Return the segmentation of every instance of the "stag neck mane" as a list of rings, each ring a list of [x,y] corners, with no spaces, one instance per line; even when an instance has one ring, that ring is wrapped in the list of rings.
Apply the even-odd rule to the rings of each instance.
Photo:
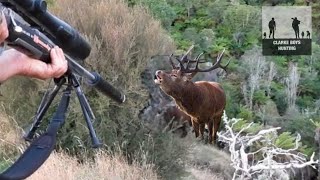
[[[183,83],[183,85],[181,85],[181,84],[177,85],[173,88],[172,89],[169,95],[173,97],[175,99],[182,99],[182,98],[190,96],[191,92],[192,94],[197,91],[198,91],[197,87],[196,87],[195,83],[190,80],[187,80],[187,81]]]
[[[178,89],[176,89],[169,94],[175,101],[181,110],[185,110],[189,111],[193,109],[195,105],[196,107],[199,101],[201,102],[203,98],[201,93],[199,87],[198,88],[195,82],[189,81],[190,82],[186,82],[185,86],[182,87]]]

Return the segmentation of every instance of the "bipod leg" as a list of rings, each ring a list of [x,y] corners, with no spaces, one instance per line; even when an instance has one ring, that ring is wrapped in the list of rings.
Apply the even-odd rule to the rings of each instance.
[[[33,138],[37,129],[39,128],[41,123],[44,116],[51,104],[54,99],[62,86],[66,81],[67,80],[63,77],[64,78],[55,79],[55,85],[52,90],[47,90],[41,101],[39,106],[37,110],[33,119],[33,122],[28,132],[24,135],[24,139],[27,141],[31,141]]]
[[[102,144],[99,140],[96,135],[96,133],[93,127],[92,121],[96,120],[95,119],[95,117],[91,108],[87,100],[87,99],[82,90],[79,82],[77,78],[72,74],[71,73],[70,77],[76,92],[81,108],[87,125],[91,139],[93,148],[97,148],[102,146]]]

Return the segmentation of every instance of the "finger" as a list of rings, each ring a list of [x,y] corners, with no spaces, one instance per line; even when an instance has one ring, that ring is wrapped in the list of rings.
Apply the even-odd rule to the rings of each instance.
[[[59,63],[58,58],[59,60],[59,57],[55,46],[54,48],[52,48],[50,52],[51,60],[51,64],[55,65],[55,64]]]
[[[1,43],[5,41],[5,40],[8,36],[9,34],[7,28],[4,28],[2,25],[0,28],[0,39]]]
[[[0,31],[0,41],[2,42],[7,38],[9,34],[7,25],[5,17],[3,13],[4,12],[1,12],[1,16]]]
[[[65,55],[62,49],[59,49],[60,52],[63,60],[66,61],[67,61],[65,57]]]
[[[51,54],[52,62],[52,64],[51,62],[53,72],[53,76],[57,78],[64,74],[67,70],[67,61],[65,59],[63,51],[59,47],[55,46],[52,50]]]
[[[57,48],[57,55],[58,53],[60,60],[61,58],[61,61],[65,67],[68,63],[65,57],[63,50],[61,48]]]
[[[65,65],[66,63],[65,55],[64,54],[62,49],[58,47],[56,50],[56,52],[58,56],[61,63]]]
[[[62,49],[58,47],[57,50],[57,52],[60,58],[64,61],[66,60],[65,57],[65,56]]]

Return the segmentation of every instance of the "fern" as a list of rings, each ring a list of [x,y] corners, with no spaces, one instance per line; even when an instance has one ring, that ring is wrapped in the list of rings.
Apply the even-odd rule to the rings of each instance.
[[[316,122],[311,119],[309,120],[317,127],[315,128],[320,128],[320,122]]]
[[[257,133],[257,132],[263,128],[263,126],[262,125],[257,123],[253,123],[249,128],[243,131],[244,133],[253,134]],[[235,131],[239,131],[244,128],[248,126],[249,124],[250,123],[246,121],[248,120],[241,119],[233,126],[235,127],[233,127]]]
[[[286,149],[290,149],[295,147],[295,140],[296,138],[289,132],[284,132],[280,134],[275,141],[275,146],[279,148]]]

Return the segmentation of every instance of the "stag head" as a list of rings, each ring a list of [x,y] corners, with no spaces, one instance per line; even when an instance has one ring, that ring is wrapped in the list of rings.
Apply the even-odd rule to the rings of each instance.
[[[173,57],[173,54],[170,55],[169,60],[172,66],[172,70],[171,71],[167,71],[157,70],[155,74],[155,78],[154,82],[159,85],[160,85],[160,87],[166,94],[171,95],[179,93],[179,91],[183,88],[187,88],[188,85],[193,84],[191,80],[197,72],[208,72],[218,68],[221,68],[226,71],[225,69],[228,65],[230,61],[224,66],[220,65],[224,51],[218,56],[216,61],[214,65],[213,64],[210,68],[204,69],[199,69],[198,65],[200,64],[198,63],[205,63],[200,61],[200,57],[204,54],[203,53],[199,54],[194,60],[187,59],[188,52],[189,54],[193,47],[192,45],[187,52],[187,53],[182,56],[182,58]],[[176,66],[172,60],[174,58],[179,62],[179,66]],[[195,62],[195,67],[191,69],[188,65],[194,64]]]

